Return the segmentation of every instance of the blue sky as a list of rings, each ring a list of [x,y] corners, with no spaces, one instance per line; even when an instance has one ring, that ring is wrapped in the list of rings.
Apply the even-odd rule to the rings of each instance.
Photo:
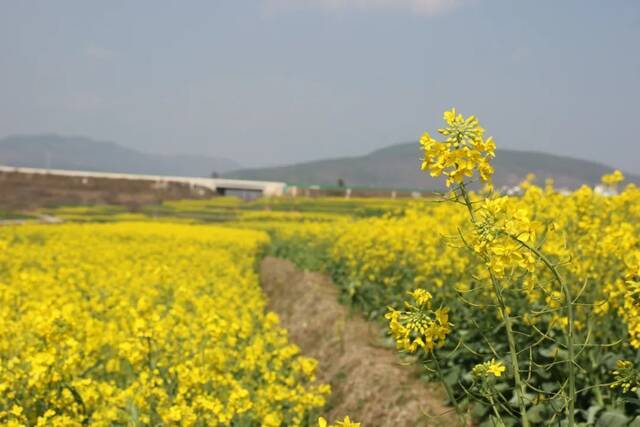
[[[537,150],[597,160],[640,173],[640,46],[640,2],[633,0],[535,0],[204,0],[200,1],[128,0],[93,1],[85,0],[0,0],[0,135],[52,132],[88,136],[151,152],[204,154],[230,157],[250,167],[362,153],[399,142],[416,140],[421,132],[439,127],[442,111],[454,105],[465,114],[476,114],[500,147]]]

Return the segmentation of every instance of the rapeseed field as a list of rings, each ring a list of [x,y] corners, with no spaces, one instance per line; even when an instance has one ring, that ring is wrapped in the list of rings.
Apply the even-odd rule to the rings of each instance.
[[[257,258],[270,241],[266,233],[214,227],[151,223],[102,224],[4,227],[0,229],[0,423],[7,425],[222,425],[253,426],[306,425],[313,412],[323,407],[329,387],[315,382],[316,361],[302,356],[296,346],[289,342],[274,313],[265,312],[265,302],[254,271]]]

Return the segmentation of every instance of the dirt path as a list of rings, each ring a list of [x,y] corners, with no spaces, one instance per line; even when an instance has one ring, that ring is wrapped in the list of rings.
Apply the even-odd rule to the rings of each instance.
[[[279,315],[282,323],[290,332],[291,339],[302,348],[303,353],[319,360],[318,379],[330,383],[333,391],[327,415],[332,419],[347,415],[362,423],[363,427],[404,426],[456,426],[456,421],[443,403],[443,395],[437,387],[428,385],[418,378],[416,368],[402,365],[394,351],[381,345],[377,326],[354,314],[338,302],[338,290],[325,274],[300,272],[289,261],[268,257],[261,264],[261,282],[269,301],[269,308]]]

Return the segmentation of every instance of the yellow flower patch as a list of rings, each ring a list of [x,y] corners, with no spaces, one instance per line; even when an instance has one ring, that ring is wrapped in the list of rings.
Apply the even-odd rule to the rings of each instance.
[[[299,349],[290,343],[275,314],[265,312],[265,302],[254,271],[256,257],[270,239],[262,232],[213,227],[154,223],[103,224],[5,227],[0,232],[0,424],[57,425],[162,425],[257,425],[266,420],[300,426],[309,412],[323,406],[329,387],[314,383],[316,362],[300,355]]]

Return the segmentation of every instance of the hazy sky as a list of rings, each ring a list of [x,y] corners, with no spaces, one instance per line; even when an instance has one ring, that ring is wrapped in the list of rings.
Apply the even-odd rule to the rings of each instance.
[[[598,160],[640,173],[640,1],[636,0],[234,0],[171,1],[151,0],[42,0],[0,0],[0,134],[56,132],[109,140],[146,151],[166,153],[198,153],[231,157],[245,165],[264,165],[363,153],[395,143],[416,140],[421,131],[438,127],[443,110],[453,105],[466,114],[476,114],[501,147],[540,150]]]

